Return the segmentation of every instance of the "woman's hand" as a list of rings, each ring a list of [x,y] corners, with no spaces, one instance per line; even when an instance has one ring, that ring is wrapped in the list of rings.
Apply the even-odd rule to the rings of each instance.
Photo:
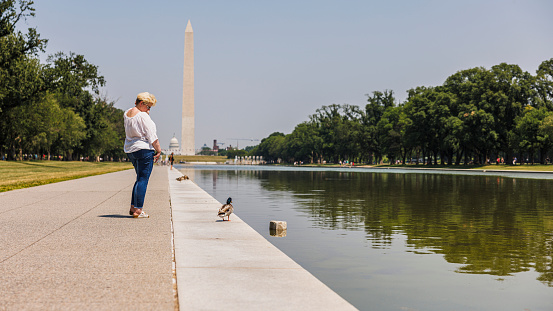
[[[161,155],[161,149],[159,141],[159,139],[155,141],[152,144],[156,152],[156,154],[154,156],[154,163],[157,163]]]

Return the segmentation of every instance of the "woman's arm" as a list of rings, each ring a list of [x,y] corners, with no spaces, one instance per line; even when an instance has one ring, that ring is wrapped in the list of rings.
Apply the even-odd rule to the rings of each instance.
[[[157,153],[154,156],[154,162],[157,163],[161,154],[161,149],[159,141],[159,138],[152,143],[152,145]]]

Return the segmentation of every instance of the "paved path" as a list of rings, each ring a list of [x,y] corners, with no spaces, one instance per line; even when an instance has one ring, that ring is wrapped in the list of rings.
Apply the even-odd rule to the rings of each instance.
[[[167,169],[163,167],[155,167],[148,188],[145,205],[151,219],[134,219],[128,215],[131,190],[136,174],[131,170],[0,193],[0,310],[174,310],[170,205],[169,201]]]
[[[169,179],[173,216],[178,292],[180,310],[356,310],[355,308],[274,246],[233,213],[230,222],[221,220],[217,215],[217,211],[222,205],[191,181],[177,182],[176,178],[182,175],[178,170],[170,170]],[[182,170],[184,174],[193,175],[193,171]]]
[[[134,219],[128,215],[130,195],[135,176],[132,170],[0,193],[0,310],[177,310],[249,310],[272,309],[291,310],[356,310],[352,306],[267,241],[235,215],[231,216],[232,222],[223,222],[215,215],[220,204],[191,181],[178,182],[175,178],[181,175],[178,171],[156,166],[151,176],[144,209],[151,215],[150,219]],[[177,273],[178,301],[174,284],[174,267]],[[174,248],[172,242],[172,223],[175,237]],[[173,264],[173,248],[177,262]]]

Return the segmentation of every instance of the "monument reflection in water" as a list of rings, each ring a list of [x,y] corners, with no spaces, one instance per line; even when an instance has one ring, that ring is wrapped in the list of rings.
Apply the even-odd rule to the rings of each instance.
[[[193,175],[196,183],[221,202],[231,195],[235,204],[235,213],[266,238],[326,284],[361,310],[553,310],[553,180],[517,179],[505,177],[417,173],[381,173],[351,169],[339,170],[302,169],[298,170],[259,170],[254,167],[232,168],[219,166],[209,170],[198,166]],[[271,237],[268,230],[269,220],[286,220],[288,224],[287,236],[283,238]]]

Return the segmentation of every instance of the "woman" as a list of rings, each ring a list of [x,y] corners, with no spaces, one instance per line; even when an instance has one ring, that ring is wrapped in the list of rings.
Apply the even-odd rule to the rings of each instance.
[[[134,166],[137,177],[132,192],[131,206],[129,214],[136,218],[150,218],[143,210],[144,200],[149,179],[153,167],[153,163],[158,161],[161,154],[160,144],[156,132],[156,126],[149,115],[151,107],[155,106],[157,101],[154,95],[147,92],[144,92],[137,95],[135,106],[124,113],[124,122],[126,137],[124,147],[124,151]]]
[[[174,161],[174,153],[172,152],[169,158],[170,163],[171,167],[171,171],[172,170]]]

